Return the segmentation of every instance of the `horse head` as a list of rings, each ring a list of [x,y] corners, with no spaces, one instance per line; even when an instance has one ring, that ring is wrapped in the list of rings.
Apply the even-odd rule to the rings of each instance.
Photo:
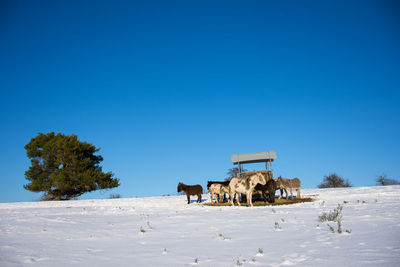
[[[182,184],[183,183],[179,182],[177,188],[177,192],[181,192],[182,190]]]
[[[251,177],[252,183],[254,183],[254,185],[259,184],[265,185],[266,184],[266,180],[262,174],[261,173],[257,173]]]
[[[212,181],[207,181],[207,190],[208,190],[212,183]]]

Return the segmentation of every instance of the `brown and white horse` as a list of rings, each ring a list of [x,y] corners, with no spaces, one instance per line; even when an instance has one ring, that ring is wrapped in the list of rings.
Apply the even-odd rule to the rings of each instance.
[[[264,185],[266,184],[266,180],[264,176],[260,173],[257,173],[250,175],[243,178],[232,178],[229,184],[229,187],[231,202],[232,207],[234,204],[234,200],[235,194],[238,194],[237,198],[237,202],[240,207],[239,193],[247,194],[246,195],[247,201],[247,205],[252,206],[253,206],[252,201],[252,195],[257,184],[261,184]]]
[[[208,191],[211,195],[211,202],[213,202],[213,198],[215,197],[215,203],[220,202],[224,202],[224,197],[225,193],[228,193],[229,195],[229,187],[225,185],[221,184],[214,183],[209,186]],[[219,202],[218,200],[219,198]]]

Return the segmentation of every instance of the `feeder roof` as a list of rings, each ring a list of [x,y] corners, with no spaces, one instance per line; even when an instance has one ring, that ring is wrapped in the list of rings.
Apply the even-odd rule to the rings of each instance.
[[[275,151],[267,151],[263,152],[251,153],[235,154],[231,154],[231,160],[233,164],[251,163],[266,162],[270,162],[275,161],[273,160],[277,158]]]

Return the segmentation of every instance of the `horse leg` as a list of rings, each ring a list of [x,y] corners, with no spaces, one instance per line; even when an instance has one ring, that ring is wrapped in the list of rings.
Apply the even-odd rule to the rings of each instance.
[[[246,198],[247,196],[247,205],[252,207],[253,206],[252,201],[252,192],[248,192],[250,193],[247,193]]]
[[[283,194],[283,190],[284,189],[280,188],[280,194],[279,199],[281,199]]]
[[[231,206],[234,206],[234,201],[235,193],[230,193],[230,198]]]
[[[197,202],[200,203],[201,203],[201,196],[202,198],[201,193],[199,193],[198,196],[198,198]]]
[[[300,198],[300,188],[298,188],[297,191],[297,198]]]
[[[190,196],[187,192],[186,196],[187,194],[187,199],[189,205],[190,203]]]
[[[273,192],[269,192],[269,203],[274,203],[275,201],[275,193]]]
[[[237,203],[239,207],[240,205],[240,193],[235,193],[235,195],[233,196],[236,200],[236,205]]]

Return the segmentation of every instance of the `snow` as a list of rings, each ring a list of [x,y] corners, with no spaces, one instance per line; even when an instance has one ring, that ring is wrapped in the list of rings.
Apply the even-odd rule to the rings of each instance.
[[[304,189],[301,194],[315,197],[314,202],[268,207],[213,207],[194,203],[187,205],[185,196],[154,197],[145,198],[67,201],[57,202],[0,203],[0,266],[7,266],[201,266],[375,266],[383,264],[387,266],[400,266],[400,186],[370,187],[331,189]],[[319,222],[319,216],[336,208],[339,204],[343,205],[342,222],[343,233],[332,233],[326,222]],[[336,222],[328,222],[332,227],[337,228]],[[203,195],[204,201],[209,201],[209,195]]]

